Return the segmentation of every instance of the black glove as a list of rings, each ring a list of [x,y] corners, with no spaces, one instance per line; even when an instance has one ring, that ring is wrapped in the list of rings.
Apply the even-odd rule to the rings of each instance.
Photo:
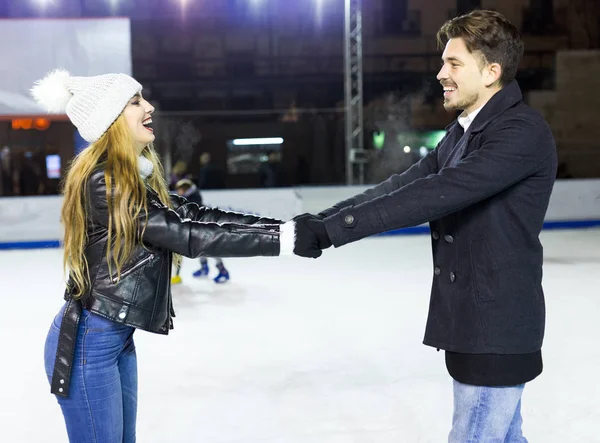
[[[303,213],[293,218],[294,221],[310,219],[322,220],[326,217],[320,214]]]
[[[308,218],[305,222],[308,228],[314,232],[318,239],[318,245],[321,250],[326,249],[332,246],[332,243],[327,232],[323,219],[316,218],[312,219]]]
[[[303,214],[294,218],[296,234],[294,253],[299,256],[311,258],[317,258],[322,255],[322,250],[332,245],[331,241],[326,231],[323,221],[317,216],[309,214]]]

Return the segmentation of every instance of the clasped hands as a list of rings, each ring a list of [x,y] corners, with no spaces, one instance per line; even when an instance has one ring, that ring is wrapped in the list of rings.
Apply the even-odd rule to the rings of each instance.
[[[302,257],[313,258],[319,258],[322,254],[322,250],[331,247],[332,243],[327,233],[323,219],[325,218],[320,215],[316,215],[305,213],[292,218],[295,223],[295,231],[294,254]]]

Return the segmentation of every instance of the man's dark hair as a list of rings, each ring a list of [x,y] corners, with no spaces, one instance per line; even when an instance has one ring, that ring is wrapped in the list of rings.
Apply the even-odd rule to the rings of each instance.
[[[499,80],[500,86],[504,86],[514,79],[524,51],[524,44],[517,28],[502,14],[492,10],[476,10],[448,21],[440,28],[437,34],[437,42],[441,50],[451,38],[462,38],[469,52],[474,53],[479,52],[485,64],[492,63],[498,63],[502,68],[502,73]]]

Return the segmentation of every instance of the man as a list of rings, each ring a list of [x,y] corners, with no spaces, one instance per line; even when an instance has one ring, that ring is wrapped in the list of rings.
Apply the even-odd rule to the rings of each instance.
[[[297,217],[295,253],[316,259],[324,248],[343,245],[377,233],[430,222],[434,267],[433,283],[424,344],[446,351],[446,367],[454,380],[454,413],[449,442],[527,442],[521,431],[521,396],[525,384],[542,372],[541,349],[545,323],[545,306],[541,282],[543,256],[539,236],[553,186],[557,165],[555,144],[549,127],[540,115],[523,103],[520,89],[514,78],[523,53],[523,44],[517,29],[500,13],[482,10],[458,17],[444,24],[438,33],[438,41],[444,49],[441,69],[437,76],[443,88],[445,110],[463,110],[457,121],[448,126],[446,136],[433,151],[402,174],[393,176],[372,189],[341,202],[315,216],[307,214]]]

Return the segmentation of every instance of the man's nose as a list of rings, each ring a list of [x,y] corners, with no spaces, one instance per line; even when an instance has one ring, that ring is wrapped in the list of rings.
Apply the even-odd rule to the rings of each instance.
[[[440,82],[443,79],[447,78],[447,71],[445,67],[446,66],[442,66],[439,71],[436,77]]]

